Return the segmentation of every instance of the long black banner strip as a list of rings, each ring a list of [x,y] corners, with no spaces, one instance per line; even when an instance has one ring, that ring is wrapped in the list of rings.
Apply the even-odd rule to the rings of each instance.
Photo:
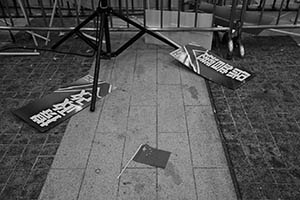
[[[41,132],[44,132],[52,128],[85,108],[90,105],[92,94],[93,76],[88,75],[64,87],[60,88],[52,93],[40,99],[34,101],[12,112],[30,125],[37,129]],[[101,99],[112,91],[113,87],[108,83],[99,80],[97,91],[97,99]]]

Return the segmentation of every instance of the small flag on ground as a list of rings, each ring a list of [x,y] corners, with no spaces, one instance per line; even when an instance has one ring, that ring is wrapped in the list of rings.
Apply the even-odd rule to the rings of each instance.
[[[138,151],[134,157],[133,160],[137,162],[153,166],[163,168],[167,167],[166,166],[171,153],[167,151],[156,149],[146,144],[145,144],[141,146],[140,147]]]
[[[146,144],[143,144],[139,146],[139,147],[131,158],[124,167],[118,176],[117,178],[118,180],[128,166],[132,159],[133,160],[137,162],[153,166],[163,168],[163,170],[166,166],[170,156],[171,152],[166,151],[153,148],[150,146]]]

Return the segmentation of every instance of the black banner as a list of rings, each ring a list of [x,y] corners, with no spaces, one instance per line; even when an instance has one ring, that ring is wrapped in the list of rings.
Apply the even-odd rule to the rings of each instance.
[[[225,60],[218,56],[214,54],[210,51],[200,46],[193,44],[188,44],[183,47],[176,50],[169,54],[182,63],[187,67],[192,70],[196,73],[209,80],[222,85],[228,88],[232,89],[236,89],[254,77],[253,73],[252,73],[247,70],[241,69],[233,66]]]
[[[60,88],[52,93],[44,97],[26,105],[25,106],[13,111],[13,113],[41,132],[44,132],[55,126],[78,112],[90,105],[92,95],[92,91],[93,77],[89,75],[84,77],[63,88]],[[110,84],[99,80],[98,85],[97,94],[97,98],[100,99],[109,93],[110,93],[113,88]]]

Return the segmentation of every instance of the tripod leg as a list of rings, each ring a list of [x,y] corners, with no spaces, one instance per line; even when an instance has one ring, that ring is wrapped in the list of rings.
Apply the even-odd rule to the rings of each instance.
[[[132,25],[141,30],[146,32],[148,34],[165,43],[172,47],[177,49],[179,47],[177,46],[165,38],[158,34],[152,31],[151,31],[137,23],[132,20],[128,18],[127,18],[121,14],[120,14],[116,12],[112,11],[112,14],[116,16],[126,22]]]
[[[77,31],[76,34],[87,44],[94,49],[95,52],[97,49],[97,45],[83,34],[81,31]]]
[[[98,82],[100,69],[101,53],[102,48],[104,31],[105,19],[105,14],[103,11],[101,14],[100,29],[97,35],[98,40],[99,38],[99,42],[98,49],[96,55],[96,60],[94,72],[94,76],[92,92],[92,98],[90,107],[90,111],[95,111],[95,106],[97,98]]]
[[[109,57],[111,54],[111,50],[110,35],[109,29],[108,16],[106,12],[104,22],[105,36],[106,46],[106,50]]]
[[[50,48],[55,49],[70,37],[75,33],[78,31],[84,26],[88,23],[95,17],[99,15],[98,12],[99,11],[96,11],[85,20],[74,29],[67,34],[62,38],[55,44]]]
[[[139,32],[132,38],[122,46],[115,52],[114,52],[112,56],[117,56],[130,46],[132,44],[142,36],[145,34],[145,31],[142,30]]]

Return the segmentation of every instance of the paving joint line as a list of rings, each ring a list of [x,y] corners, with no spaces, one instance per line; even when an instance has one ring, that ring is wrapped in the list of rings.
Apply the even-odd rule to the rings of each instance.
[[[103,108],[106,98],[102,98],[101,100],[102,100],[101,104],[101,108],[98,109],[101,109],[98,116],[97,120],[97,124],[95,128],[93,138],[90,146],[92,147],[90,148],[86,164],[85,168],[83,168],[84,170],[81,181],[76,198],[77,199],[79,199],[80,194],[81,190],[84,180],[86,172],[90,157],[92,150],[92,148],[94,144],[94,142],[96,135],[99,124],[99,121],[102,114]],[[91,71],[91,70],[93,67],[95,71],[95,63],[96,63],[95,61],[96,57],[93,62],[92,66],[89,71]],[[112,73],[113,68],[110,73],[110,79],[112,75]],[[100,76],[100,74],[101,70],[99,73],[99,78]],[[113,62],[115,65],[115,60]]]
[[[185,104],[184,97],[183,87],[181,87],[180,86],[181,91],[183,107],[184,111],[185,124],[187,137],[188,139],[188,144],[189,148],[190,158],[192,169],[192,173],[193,177],[194,187],[195,191],[196,199],[198,199],[198,195],[197,186],[196,182],[195,171],[193,167],[194,165],[193,161],[193,157],[192,153],[190,137],[188,125],[187,114],[186,108],[184,104]],[[180,85],[182,86],[182,73],[183,72],[179,71],[180,81]]]
[[[212,112],[215,121],[216,123],[216,127],[218,131],[218,134],[221,140],[221,143],[223,151],[224,152],[227,163],[228,171],[229,171],[233,186],[234,186],[235,193],[238,200],[242,200],[242,197],[240,187],[238,183],[236,175],[234,171],[232,161],[230,157],[229,151],[225,142],[225,138],[222,132],[222,130],[220,130],[220,124],[216,115],[217,109],[216,111],[215,105],[212,94],[211,88],[208,81],[206,80],[205,82],[209,97],[210,98],[211,106],[213,113]],[[224,92],[224,88],[222,86],[222,90],[223,94],[225,94]],[[231,116],[232,115],[231,108],[229,108],[230,112]],[[225,96],[225,95],[224,96],[228,104],[228,102]]]
[[[124,159],[126,144],[127,139],[125,135],[124,139],[122,151],[122,156],[121,160],[119,174],[122,171],[123,167]],[[129,121],[131,106],[132,96],[130,94],[129,99],[127,112],[126,129],[126,133],[128,130]],[[130,89],[132,89],[132,87],[134,80],[134,75],[136,70],[137,60],[137,50],[132,51],[135,52],[135,58],[133,74],[132,79],[130,85]],[[117,192],[116,196],[116,200],[118,199],[120,194],[119,195],[120,189],[120,184],[122,176],[120,176],[118,180]]]
[[[158,48],[156,48],[156,53],[155,51],[156,59],[156,107],[155,105],[156,111],[156,131],[155,129],[156,133],[156,146],[158,149],[158,133],[159,135],[158,126],[158,109],[159,111],[158,106],[159,106],[158,99],[158,84],[159,86],[158,81],[159,83],[158,76]],[[156,195],[156,200],[159,200],[158,190],[159,186],[158,179],[158,170],[156,167],[156,189],[155,187]]]
[[[103,102],[101,104],[101,108],[98,109],[101,109],[98,116],[97,120],[97,124],[96,126],[93,134],[93,138],[91,143],[89,153],[88,155],[86,164],[83,172],[80,184],[76,198],[78,200],[80,195],[81,190],[84,180],[87,169],[89,163],[90,157],[94,144],[93,140],[94,141],[96,136],[97,130],[99,123],[100,118],[102,113],[104,104],[105,102],[105,98],[102,99]]]

